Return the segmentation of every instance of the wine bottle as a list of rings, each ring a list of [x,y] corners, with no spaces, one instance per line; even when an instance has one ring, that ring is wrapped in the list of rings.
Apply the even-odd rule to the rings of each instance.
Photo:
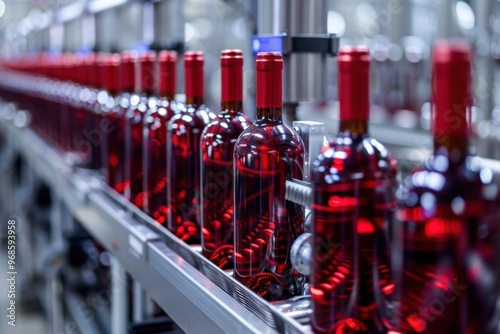
[[[233,162],[234,144],[241,133],[250,126],[250,120],[243,112],[243,54],[241,50],[224,50],[221,54],[221,111],[215,120],[208,125],[203,132],[201,138],[201,203],[202,249],[203,255],[220,267],[225,269],[233,267],[233,211]]]
[[[405,178],[402,189],[397,193],[398,205],[398,223],[395,230],[395,253],[400,260],[395,265],[398,328],[406,333],[497,333],[499,324],[498,300],[500,291],[500,207],[498,200],[498,185],[491,170],[480,166],[469,151],[469,121],[472,98],[471,87],[471,49],[464,40],[438,41],[433,47],[432,70],[432,133],[434,145],[433,155],[422,165]]]
[[[98,95],[98,99],[100,107],[100,113],[103,120],[101,129],[103,140],[101,151],[102,168],[104,173],[105,178],[110,186],[114,188],[116,179],[116,161],[110,158],[112,146],[116,146],[117,142],[112,142],[113,136],[113,132],[119,132],[119,126],[113,123],[114,118],[120,108],[118,95],[121,90],[120,73],[121,60],[119,54],[111,54],[104,58],[101,73],[101,81],[105,90],[101,91]]]
[[[143,208],[144,203],[143,180],[143,133],[143,119],[145,114],[149,107],[149,100],[153,101],[154,87],[154,65],[156,61],[156,54],[153,50],[140,55],[140,77],[135,94],[130,97],[130,106],[125,115],[126,121],[125,150],[126,157],[125,178],[127,187],[125,190],[126,197],[135,205],[139,208]]]
[[[255,123],[244,131],[235,143],[234,166],[234,277],[266,300],[278,300],[301,294],[303,289],[303,277],[293,270],[290,259],[291,244],[303,232],[304,218],[304,210],[301,206],[285,200],[285,182],[293,178],[303,180],[304,145],[300,136],[282,121],[282,82],[283,60],[281,53],[265,52],[257,54],[256,65],[257,84],[256,89],[256,104],[257,110]]]
[[[338,134],[313,162],[311,176],[313,187],[312,213],[313,217],[313,270],[310,289],[313,306],[312,325],[316,333],[343,333],[347,328],[353,332],[386,333],[392,318],[391,304],[394,287],[391,274],[391,255],[389,235],[396,209],[395,193],[397,184],[397,162],[382,145],[368,134],[369,108],[369,76],[370,58],[369,49],[362,47],[344,47],[339,50],[338,58],[340,122]]]
[[[118,86],[122,88],[116,99],[117,106],[107,113],[107,120],[110,131],[107,132],[108,154],[108,165],[107,182],[109,186],[113,188],[119,193],[125,195],[125,189],[128,189],[129,184],[125,179],[125,168],[126,164],[125,155],[125,142],[126,122],[127,120],[125,116],[130,106],[130,99],[135,89],[135,82],[136,78],[135,69],[136,54],[129,51],[121,53],[120,66],[116,74],[120,79]]]
[[[178,237],[182,240],[192,244],[199,244],[201,236],[199,216],[200,188],[200,140],[203,129],[216,117],[204,104],[204,76],[203,72],[204,56],[201,51],[189,51],[184,54],[185,80],[186,106],[179,107],[179,113],[172,117],[168,125],[167,154],[167,176],[169,183],[167,191],[167,202],[170,206],[168,212],[168,228]]]
[[[98,60],[100,55],[93,53],[86,56],[84,66],[87,73],[84,90],[81,95],[82,106],[85,111],[84,116],[84,128],[83,133],[84,141],[82,145],[86,147],[88,152],[89,162],[87,166],[90,169],[99,170],[101,166],[99,147],[102,141],[102,134],[100,131],[100,121],[99,117],[96,113],[99,75]]]
[[[152,217],[160,224],[166,224],[168,213],[168,209],[166,197],[167,181],[167,174],[166,165],[168,157],[166,143],[168,122],[177,111],[176,104],[174,98],[176,90],[176,75],[177,53],[174,51],[161,51],[158,56],[159,62],[159,85],[158,90],[159,96],[154,102],[149,104],[149,108],[144,119],[144,133],[143,168],[144,172],[143,189],[145,194],[144,211]]]

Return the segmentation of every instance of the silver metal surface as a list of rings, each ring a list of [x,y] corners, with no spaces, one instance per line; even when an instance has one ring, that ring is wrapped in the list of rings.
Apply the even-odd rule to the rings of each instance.
[[[257,34],[271,34],[278,35],[284,33],[291,35],[306,34],[327,34],[327,11],[326,0],[259,0],[258,5]],[[325,99],[326,75],[325,65],[326,55],[311,53],[292,53],[284,56],[283,89],[283,97],[285,116],[285,121],[290,124],[296,119],[296,111],[299,102],[308,101],[321,101]]]
[[[111,299],[111,334],[121,334],[127,332],[128,324],[128,291],[126,287],[126,273],[125,269],[122,265],[116,258],[112,258],[111,265],[111,286],[112,290]]]
[[[306,156],[304,160],[304,178],[306,181],[310,179],[310,168],[313,162],[319,154],[323,145],[325,132],[324,129],[324,123],[320,122],[308,121],[294,121],[293,124],[294,129],[298,132],[302,139],[304,143],[306,152]]]
[[[295,240],[292,246],[290,257],[293,268],[303,275],[310,275],[312,272],[312,234],[308,233],[303,233]]]
[[[79,296],[71,292],[66,292],[64,295],[64,301],[66,305],[66,309],[70,312],[71,317],[75,323],[82,334],[95,334],[100,333],[100,331],[93,321],[89,321],[84,313],[81,306],[85,304],[85,301]],[[66,332],[73,333],[73,328],[72,324],[65,326]]]

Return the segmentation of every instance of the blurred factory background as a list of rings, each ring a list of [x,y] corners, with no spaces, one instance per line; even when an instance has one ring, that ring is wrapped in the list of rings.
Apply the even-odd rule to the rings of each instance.
[[[429,126],[430,112],[429,108],[430,50],[433,41],[440,38],[465,37],[475,46],[475,94],[473,118],[479,141],[476,147],[479,155],[496,159],[500,154],[497,144],[500,137],[499,81],[498,60],[500,56],[500,5],[499,1],[469,0],[354,0],[350,1],[324,0],[301,1],[235,0],[175,0],[153,1],[101,0],[1,0],[0,5],[0,41],[2,57],[8,57],[13,54],[46,51],[54,53],[86,51],[117,52],[127,49],[200,49],[206,53],[206,98],[208,107],[219,106],[220,92],[219,51],[225,48],[241,48],[247,56],[252,54],[254,34],[288,33],[293,34],[330,33],[340,38],[340,44],[364,44],[370,47],[373,59],[372,74],[372,121],[394,129],[415,129],[415,140],[403,144],[409,146],[431,147],[421,143]],[[294,54],[285,72],[290,79],[284,93],[289,118],[316,118],[327,123],[327,129],[335,129],[336,69],[335,58],[317,54]],[[252,114],[254,93],[253,61],[246,59],[245,110]],[[397,132],[381,131],[381,141],[391,144],[402,144]],[[182,90],[182,69],[179,65],[178,87]]]

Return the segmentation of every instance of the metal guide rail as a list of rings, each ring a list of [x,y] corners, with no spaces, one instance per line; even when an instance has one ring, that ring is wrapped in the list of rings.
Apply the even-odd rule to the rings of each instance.
[[[72,167],[73,156],[55,149],[29,128],[20,128],[0,115],[0,132],[5,136],[7,144],[24,157],[28,166],[33,169],[35,175],[48,184],[63,200],[68,209],[90,234],[115,256],[126,270],[186,333],[202,332],[207,333],[218,333],[222,332],[235,333],[307,333],[310,326],[302,324],[280,311],[279,306],[274,306],[258,296],[217,267],[152,219],[104,184],[96,173]],[[301,309],[286,307],[290,315],[306,322],[311,311],[308,300],[299,304]]]

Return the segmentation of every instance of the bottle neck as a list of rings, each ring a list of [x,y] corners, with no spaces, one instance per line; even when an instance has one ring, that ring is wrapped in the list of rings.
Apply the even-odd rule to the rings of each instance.
[[[155,95],[154,90],[155,89],[142,89],[142,92],[141,90],[140,95],[146,96],[147,97],[151,97]]]
[[[171,101],[173,101],[175,97],[175,94],[173,93],[164,92],[160,92],[160,95],[159,93],[160,98],[164,99],[170,102]]]
[[[186,104],[199,106],[204,104],[204,78],[203,67],[199,65],[187,66],[185,68],[185,84]]]
[[[469,154],[469,141],[467,136],[462,137],[460,138],[448,136],[444,133],[439,134],[435,132],[433,136],[434,151],[434,155],[442,155],[447,156],[450,162],[457,164],[462,163]]]
[[[365,120],[341,120],[339,126],[339,133],[343,133],[347,132],[351,135],[356,135],[361,136],[367,134],[368,134],[368,122]]]
[[[222,113],[233,113],[235,114],[242,111],[243,109],[243,105],[242,101],[222,101],[221,105],[221,109]]]
[[[271,120],[278,121],[282,121],[282,108],[275,108],[269,107],[271,108],[266,108],[258,107],[257,110],[257,119],[261,118],[265,118]]]
[[[186,105],[196,106],[200,106],[204,104],[204,98],[202,97],[186,96]]]

